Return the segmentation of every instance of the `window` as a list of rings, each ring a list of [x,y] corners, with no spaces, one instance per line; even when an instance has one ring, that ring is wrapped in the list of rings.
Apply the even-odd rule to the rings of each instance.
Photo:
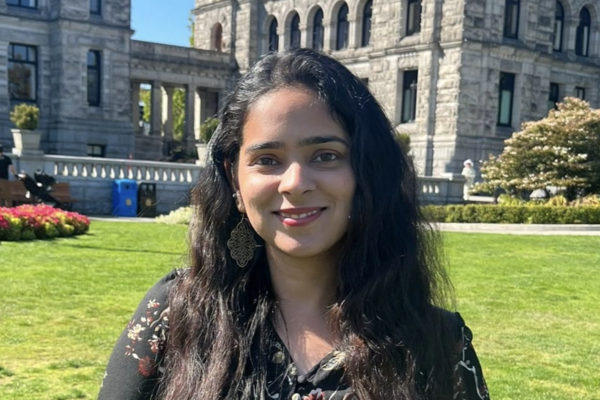
[[[101,56],[99,51],[93,50],[88,51],[87,64],[87,101],[90,106],[100,106],[101,100]]]
[[[499,97],[498,116],[497,125],[502,126],[512,126],[512,113],[514,92],[515,80],[515,75],[510,73],[506,73],[500,72]]]
[[[362,29],[362,39],[361,43],[362,47],[367,47],[370,43],[371,32],[372,22],[372,0],[368,0],[363,10]]]
[[[213,50],[220,52],[224,51],[223,50],[223,38],[222,27],[220,23],[218,23],[214,25],[212,33],[213,41],[212,39]]]
[[[575,93],[576,97],[582,100],[585,100],[586,98],[586,91],[584,87],[576,87],[575,89]]]
[[[421,0],[408,0],[407,9],[407,16],[406,35],[409,36],[420,32],[421,24],[421,15],[422,11]]]
[[[28,8],[36,8],[38,7],[37,0],[6,0],[6,4],[8,5],[21,7]]]
[[[301,39],[301,32],[299,26],[300,20],[299,16],[296,12],[294,16],[292,19],[291,24],[290,47],[293,48],[298,48],[300,47]]]
[[[504,35],[504,37],[508,38],[517,39],[518,37],[519,24],[520,12],[520,0],[506,0],[505,5]]]
[[[577,29],[576,36],[576,41],[575,50],[576,54],[582,56],[587,57],[589,53],[590,30],[591,28],[591,16],[589,11],[587,8],[583,8],[580,13],[580,21]]]
[[[561,52],[562,50],[563,41],[564,21],[564,8],[561,3],[562,2],[557,1],[556,4],[555,18],[554,31],[554,43],[553,47],[554,51]]]
[[[323,49],[324,41],[323,13],[322,9],[319,8],[314,17],[313,22],[312,48],[319,51]]]
[[[277,32],[278,26],[277,20],[274,17],[270,24],[269,28],[268,45],[268,50],[271,51],[278,51],[279,45],[279,37]]]
[[[404,71],[403,76],[402,108],[401,123],[414,122],[416,115],[416,103],[418,80],[418,70],[413,70],[411,71]]]
[[[8,87],[10,99],[18,101],[33,102],[37,101],[37,49],[31,46],[16,44],[10,44],[8,55]]]
[[[349,25],[348,24],[348,7],[345,2],[338,12],[337,23],[336,51],[337,50],[348,48]]]
[[[102,4],[101,0],[90,0],[90,14],[95,15],[100,15],[102,14],[101,5]]]
[[[88,144],[87,147],[87,156],[90,157],[105,157],[105,151],[106,145]]]
[[[557,108],[557,104],[559,101],[559,85],[556,83],[550,83],[550,88],[548,102],[548,110],[555,109]]]

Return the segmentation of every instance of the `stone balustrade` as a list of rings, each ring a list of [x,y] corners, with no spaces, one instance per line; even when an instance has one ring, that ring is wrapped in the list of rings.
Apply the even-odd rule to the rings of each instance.
[[[48,155],[44,157],[49,168],[44,168],[45,172],[58,177],[86,178],[97,179],[128,179],[154,182],[183,183],[191,184],[196,181],[201,168],[198,165],[161,162],[142,161],[136,160],[81,157],[69,157]]]
[[[229,68],[230,60],[231,55],[224,53],[211,50],[206,50],[188,47],[160,44],[141,41],[131,40],[131,53],[134,58],[155,58],[167,61],[174,61],[175,59],[215,63],[220,64],[225,68]]]
[[[107,215],[111,213],[112,201],[112,181],[120,179],[128,179],[155,183],[157,195],[157,212],[164,214],[185,205],[189,204],[190,190],[199,178],[202,167],[194,164],[185,164],[123,159],[115,159],[50,155],[24,155],[11,155],[18,171],[24,171],[31,175],[39,169],[52,176],[59,182],[69,182],[71,187],[71,196],[79,200],[73,209],[88,215]],[[418,177],[418,193],[423,204],[450,204],[462,202],[464,177],[457,174],[448,174],[438,177]]]

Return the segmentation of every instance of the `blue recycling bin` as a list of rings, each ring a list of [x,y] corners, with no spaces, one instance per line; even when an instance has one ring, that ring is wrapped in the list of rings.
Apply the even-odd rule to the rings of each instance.
[[[137,217],[137,182],[133,180],[122,179],[120,180],[114,180],[112,187],[112,215],[119,217]]]

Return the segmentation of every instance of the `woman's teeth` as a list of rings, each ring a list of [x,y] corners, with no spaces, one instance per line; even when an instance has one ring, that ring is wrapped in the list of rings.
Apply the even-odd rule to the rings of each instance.
[[[315,210],[310,212],[299,214],[289,214],[280,212],[280,215],[285,218],[298,219],[302,219],[315,214],[319,211],[317,210]]]

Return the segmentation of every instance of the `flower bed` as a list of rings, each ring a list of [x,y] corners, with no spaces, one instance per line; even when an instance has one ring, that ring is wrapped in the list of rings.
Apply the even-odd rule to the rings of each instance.
[[[44,205],[23,205],[12,208],[4,208],[0,207],[0,240],[12,241],[42,239],[50,239],[56,237],[66,237],[84,234],[89,230],[90,221],[87,217],[75,212],[70,212]]]

